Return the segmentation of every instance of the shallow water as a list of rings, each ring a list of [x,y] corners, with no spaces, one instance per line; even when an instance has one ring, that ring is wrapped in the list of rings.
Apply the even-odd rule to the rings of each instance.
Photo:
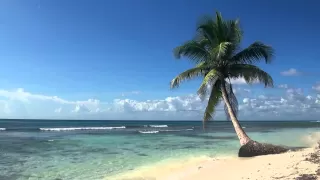
[[[207,129],[203,131],[201,122],[143,121],[54,121],[44,120],[40,121],[32,120],[0,120],[0,179],[12,180],[39,179],[53,180],[62,179],[72,180],[77,179],[102,179],[106,177],[134,170],[141,166],[161,162],[165,160],[205,155],[210,156],[236,156],[239,147],[239,143],[230,122],[213,122],[208,124]],[[320,127],[320,123],[305,121],[301,122],[241,122],[249,136],[258,141],[291,146],[310,146],[320,138]]]

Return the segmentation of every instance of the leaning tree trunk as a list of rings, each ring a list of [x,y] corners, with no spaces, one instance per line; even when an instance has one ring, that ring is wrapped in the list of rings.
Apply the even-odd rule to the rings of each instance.
[[[259,143],[250,139],[241,126],[231,106],[226,89],[225,84],[223,84],[221,88],[224,101],[227,107],[228,112],[236,133],[240,141],[241,146],[239,150],[238,155],[240,157],[250,157],[262,155],[273,154],[277,154],[285,152],[286,152],[290,149],[281,146],[277,146],[269,144],[265,144]]]
[[[225,103],[227,107],[228,112],[236,133],[239,139],[241,147],[242,146],[246,144],[251,140],[247,134],[245,132],[241,126],[231,106],[226,89],[225,85],[222,85],[221,90],[222,88],[222,95]]]

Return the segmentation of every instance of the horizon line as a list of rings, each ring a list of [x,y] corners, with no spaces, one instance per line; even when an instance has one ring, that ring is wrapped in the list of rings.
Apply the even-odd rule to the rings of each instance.
[[[43,120],[50,120],[55,121],[53,120],[60,121],[174,121],[181,121],[198,122],[202,122],[202,120],[159,120],[161,119],[155,120],[139,120],[127,119],[123,120],[105,119],[54,119],[30,118],[0,118],[0,122],[2,120],[38,120],[36,121]],[[318,120],[309,120],[305,119],[307,120],[238,120],[241,121],[261,121],[259,122],[268,121],[276,121],[280,122],[295,121],[307,121],[311,122],[316,121],[320,121]],[[218,121],[219,122],[225,122],[223,121],[232,122],[229,120],[212,120],[205,123],[210,123]]]

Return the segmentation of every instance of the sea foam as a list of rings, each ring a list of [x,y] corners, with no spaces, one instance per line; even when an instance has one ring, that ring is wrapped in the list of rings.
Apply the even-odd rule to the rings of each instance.
[[[167,132],[173,132],[186,131],[192,131],[195,129],[182,129],[180,130],[160,130],[162,133],[162,131]]]
[[[153,130],[147,131],[149,130],[139,131],[139,133],[148,134],[153,134],[161,132],[174,132],[187,131],[191,131],[195,129],[181,129],[179,130]]]
[[[308,146],[312,147],[316,145],[317,145],[318,142],[320,142],[320,132],[315,132],[311,133],[302,137],[303,142],[307,144]]]
[[[146,134],[152,134],[159,133],[159,131],[139,131],[139,133]]]
[[[124,129],[127,127],[123,126],[118,126],[120,127],[78,127],[62,128],[38,128],[42,131],[67,131],[82,130],[104,130],[119,129]]]
[[[167,125],[149,125],[150,127],[159,128],[164,128],[169,126]]]

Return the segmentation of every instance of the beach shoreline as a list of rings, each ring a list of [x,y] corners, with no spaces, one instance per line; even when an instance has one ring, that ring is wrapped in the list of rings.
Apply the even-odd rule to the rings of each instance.
[[[320,180],[320,152],[319,147],[313,147],[281,154],[260,156],[249,158],[240,158],[232,156],[228,157],[219,157],[215,158],[203,156],[204,157],[197,157],[178,161],[170,163],[169,162],[149,167],[140,168],[131,172],[125,173],[120,176],[110,177],[105,179],[112,180],[192,180],[196,179],[201,180],[221,179],[228,180],[257,179],[261,180],[280,179],[298,179],[303,176],[316,177]],[[313,162],[311,162],[313,157]]]

